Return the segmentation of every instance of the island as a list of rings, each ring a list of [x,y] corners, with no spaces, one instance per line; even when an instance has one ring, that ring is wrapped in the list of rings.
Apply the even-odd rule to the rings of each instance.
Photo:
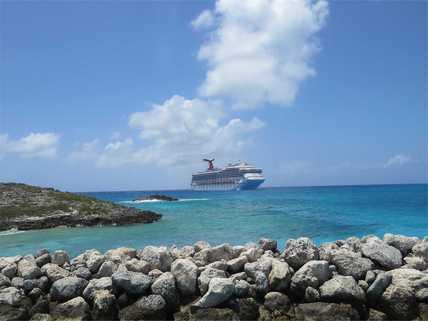
[[[94,226],[97,225],[122,225],[138,223],[151,223],[157,221],[161,218],[161,214],[150,211],[127,207],[80,194],[64,192],[51,188],[47,188],[17,183],[0,183],[0,231],[12,229],[26,230],[51,228],[60,226],[69,227]]]
[[[154,194],[150,195],[147,195],[141,196],[133,200],[136,201],[148,201],[152,200],[165,201],[178,201],[178,198],[173,197],[171,196],[160,194]]]

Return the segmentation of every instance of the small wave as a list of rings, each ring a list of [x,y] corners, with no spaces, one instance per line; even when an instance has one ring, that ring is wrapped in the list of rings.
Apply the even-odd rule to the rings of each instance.
[[[179,199],[179,202],[192,201],[207,201],[210,199],[206,198],[190,198],[188,199]]]
[[[165,202],[169,202],[173,203],[177,201],[168,201],[156,199],[152,199],[150,200],[141,200],[123,201],[118,202],[120,203],[135,204],[146,203],[150,203]],[[178,202],[197,201],[206,201],[210,199],[204,198],[189,198],[187,199],[178,199]]]
[[[2,231],[0,232],[0,236],[4,236],[18,234],[23,233],[26,231],[21,231],[16,228],[13,228],[8,230]]]

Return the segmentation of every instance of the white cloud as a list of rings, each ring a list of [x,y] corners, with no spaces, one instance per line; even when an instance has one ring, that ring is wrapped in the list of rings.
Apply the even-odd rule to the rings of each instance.
[[[57,153],[57,149],[60,138],[59,134],[51,133],[31,133],[24,137],[20,138],[16,140],[10,139],[7,134],[0,134],[0,154],[16,154],[24,158],[52,158],[56,157]]]
[[[398,154],[389,158],[384,165],[385,168],[390,167],[400,166],[413,162],[413,159],[409,156],[402,154]]]
[[[239,153],[250,143],[248,135],[264,126],[263,122],[256,118],[249,121],[244,121],[237,118],[224,122],[225,115],[219,103],[198,99],[190,100],[180,96],[173,96],[162,104],[153,106],[149,111],[133,113],[129,119],[130,127],[139,131],[139,135],[142,141],[137,143],[133,139],[116,140],[102,147],[97,144],[88,143],[79,145],[74,153],[78,155],[84,154],[93,158],[98,166],[107,167],[113,167],[128,164],[137,164],[154,163],[160,165],[185,165],[198,162],[204,157],[229,158],[238,157]]]
[[[214,17],[213,13],[209,10],[204,10],[198,17],[191,22],[192,27],[196,30],[200,29],[205,28],[211,27],[214,23]]]
[[[315,71],[311,64],[312,57],[320,50],[316,35],[322,28],[328,14],[328,3],[324,0],[256,0],[252,1],[218,0],[214,10],[209,13],[205,11],[192,22],[193,26],[199,28],[216,22],[216,28],[208,34],[208,39],[201,47],[198,54],[198,58],[207,62],[208,69],[204,83],[200,86],[200,92],[203,96],[228,98],[237,108],[252,108],[265,103],[283,105],[290,105],[294,100],[301,82],[307,78],[315,75]]]

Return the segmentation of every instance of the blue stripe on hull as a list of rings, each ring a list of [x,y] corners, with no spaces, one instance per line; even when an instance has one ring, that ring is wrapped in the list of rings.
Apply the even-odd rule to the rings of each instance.
[[[265,180],[247,180],[238,188],[241,190],[253,190],[258,188],[264,181]]]

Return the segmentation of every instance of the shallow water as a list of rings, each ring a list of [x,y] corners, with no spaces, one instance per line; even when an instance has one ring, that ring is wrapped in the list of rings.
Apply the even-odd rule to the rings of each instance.
[[[0,232],[0,256],[32,253],[41,248],[56,249],[64,249],[75,255],[87,249],[96,248],[102,251],[119,246],[129,246],[140,248],[146,245],[186,245],[202,239],[214,244],[225,242],[240,244],[257,240],[261,237],[275,238],[283,245],[288,238],[307,236],[319,243],[355,236],[374,234],[381,236],[388,232],[422,237],[428,235],[428,184],[423,184],[411,185],[357,186],[268,188],[251,191],[229,192],[159,191],[131,192],[105,192],[88,194],[101,199],[119,202],[123,205],[152,210],[163,214],[161,221],[151,224],[140,224],[128,226],[40,230],[21,233]],[[180,198],[179,202],[132,202],[137,196],[162,193]]]

